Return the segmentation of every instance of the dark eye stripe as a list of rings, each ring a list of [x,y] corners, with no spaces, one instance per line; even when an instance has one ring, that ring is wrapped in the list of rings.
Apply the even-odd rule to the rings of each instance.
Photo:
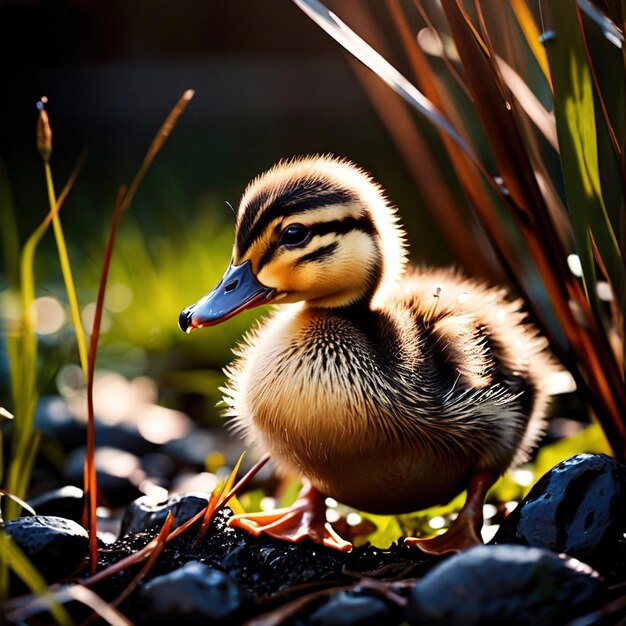
[[[321,247],[303,256],[296,259],[295,264],[297,266],[303,265],[310,262],[319,262],[331,255],[332,255],[338,246],[338,242],[333,242],[329,244]]]
[[[313,237],[329,234],[334,234],[343,235],[353,230],[357,230],[371,235],[376,232],[376,228],[370,217],[366,215],[358,217],[348,217],[341,220],[334,220],[312,224],[309,227]],[[273,257],[278,247],[278,242],[272,242],[266,249],[260,260],[258,271],[268,263]],[[338,246],[336,241],[328,245]],[[309,255],[305,255],[300,259],[305,259]],[[315,251],[308,254],[313,254],[318,251]],[[324,245],[320,250],[324,247],[329,247]],[[328,253],[334,252],[334,249]]]
[[[276,219],[285,217],[336,204],[345,204],[354,202],[358,199],[353,193],[347,190],[330,189],[328,185],[322,181],[315,181],[303,188],[301,183],[294,187],[288,186],[281,190],[264,212],[255,222],[254,217],[261,208],[263,202],[267,202],[267,196],[262,193],[253,199],[247,207],[237,233],[237,248],[241,254],[251,246],[254,241],[261,237],[268,225]]]
[[[359,217],[349,217],[339,220],[335,220],[313,224],[310,227],[313,236],[319,235],[319,236],[332,233],[337,234],[345,234],[353,230],[361,231],[373,235],[376,231],[375,225],[368,215],[363,215]]]

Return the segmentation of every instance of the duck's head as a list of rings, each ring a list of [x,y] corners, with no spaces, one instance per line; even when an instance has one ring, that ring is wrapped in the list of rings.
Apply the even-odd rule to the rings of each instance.
[[[246,309],[271,302],[282,303],[303,301],[307,307],[346,307],[360,302],[369,303],[398,280],[403,270],[405,259],[404,235],[399,226],[395,210],[388,203],[381,188],[363,171],[348,161],[322,156],[281,162],[252,181],[245,190],[237,211],[235,237],[232,260],[219,284],[198,302],[182,311],[179,321],[183,331],[217,324]]]

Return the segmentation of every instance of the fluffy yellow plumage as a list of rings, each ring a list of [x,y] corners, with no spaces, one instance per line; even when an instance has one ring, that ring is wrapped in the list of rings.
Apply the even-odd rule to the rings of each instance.
[[[449,270],[413,269],[404,273],[406,258],[404,236],[395,213],[378,185],[364,172],[348,162],[323,156],[282,162],[250,183],[238,207],[233,259],[222,281],[212,292],[180,315],[183,330],[219,323],[246,308],[268,302],[280,304],[276,312],[247,336],[228,372],[226,398],[234,424],[250,445],[271,455],[280,470],[301,475],[309,484],[293,510],[236,518],[234,523],[250,530],[298,540],[306,536],[341,549],[350,548],[323,522],[324,495],[369,512],[398,513],[446,502],[468,487],[468,501],[455,526],[442,538],[411,542],[431,552],[454,550],[479,540],[482,502],[490,484],[513,463],[523,461],[541,434],[546,403],[545,380],[554,367],[534,329],[524,323],[518,302],[509,301],[502,289],[491,289]]]

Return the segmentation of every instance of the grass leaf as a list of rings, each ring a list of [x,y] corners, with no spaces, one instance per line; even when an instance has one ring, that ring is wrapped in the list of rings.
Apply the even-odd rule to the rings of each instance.
[[[558,37],[546,46],[553,71],[555,92],[555,107],[558,124],[562,168],[566,194],[574,225],[578,252],[583,268],[583,278],[588,299],[594,311],[600,316],[593,244],[597,246],[617,300],[623,308],[625,303],[626,273],[618,242],[603,199],[598,154],[598,147],[591,73],[586,56],[575,8],[567,3],[558,3],[547,10],[552,23],[558,26]]]
[[[33,592],[50,600],[49,609],[56,623],[62,626],[70,626],[74,623],[64,607],[57,601],[53,598],[48,589],[48,585],[46,582],[22,551],[6,533],[0,531],[0,561],[18,576]]]
[[[525,0],[510,0],[510,4],[528,45],[548,83],[552,86],[548,59],[540,38],[540,32],[528,5]]]
[[[472,148],[452,125],[428,99],[397,70],[333,13],[317,0],[293,0],[295,4],[361,62],[373,71],[393,89],[432,122],[436,126],[449,135],[466,154],[473,160],[478,160]]]

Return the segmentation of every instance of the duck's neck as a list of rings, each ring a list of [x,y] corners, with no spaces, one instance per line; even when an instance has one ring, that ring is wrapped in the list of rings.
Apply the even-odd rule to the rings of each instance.
[[[347,305],[335,307],[326,307],[318,310],[324,311],[326,315],[330,315],[338,317],[348,321],[368,335],[371,335],[377,327],[378,312],[371,305],[372,296],[367,296]]]

